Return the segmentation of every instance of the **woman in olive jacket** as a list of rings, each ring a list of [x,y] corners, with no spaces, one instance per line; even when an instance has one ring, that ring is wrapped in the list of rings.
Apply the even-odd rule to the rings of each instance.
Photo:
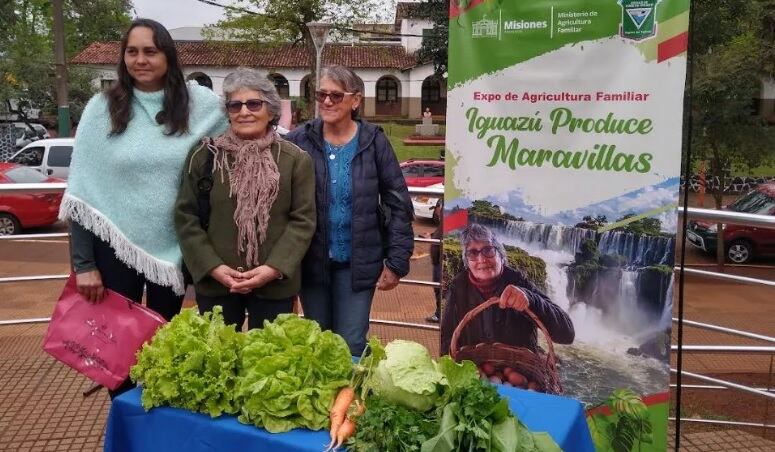
[[[193,278],[199,310],[203,313],[218,305],[222,306],[225,321],[241,331],[246,309],[249,315],[248,328],[261,327],[264,320],[273,320],[279,313],[292,313],[292,299],[299,292],[301,279],[300,265],[315,230],[315,176],[311,157],[295,145],[279,137],[275,131],[280,112],[280,99],[272,83],[256,70],[240,68],[224,80],[224,92],[230,127],[224,134],[214,139],[207,139],[190,152],[176,206],[175,223],[185,263]],[[205,220],[199,197],[209,184],[212,188],[209,193],[210,212]]]

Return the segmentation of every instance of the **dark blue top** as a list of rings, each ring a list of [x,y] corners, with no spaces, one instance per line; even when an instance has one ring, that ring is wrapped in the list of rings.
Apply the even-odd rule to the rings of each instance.
[[[398,276],[403,278],[409,271],[409,261],[414,246],[412,228],[412,205],[401,169],[393,149],[381,128],[358,118],[359,128],[356,151],[351,163],[352,207],[350,267],[352,271],[352,290],[357,291],[373,289],[385,265]],[[323,120],[317,119],[298,127],[287,135],[286,139],[296,144],[311,155],[315,166],[317,219],[315,234],[302,264],[302,285],[330,284],[330,225],[329,214],[330,194],[329,169],[322,129]],[[391,214],[389,225],[384,229],[380,226],[379,206],[380,198],[390,208]]]
[[[329,222],[330,226],[329,233],[330,246],[329,251],[329,258],[337,262],[349,262],[351,257],[352,235],[352,190],[351,167],[353,157],[357,150],[359,127],[353,138],[347,143],[339,146],[333,145],[326,140],[325,144],[326,160],[328,164],[329,176]]]

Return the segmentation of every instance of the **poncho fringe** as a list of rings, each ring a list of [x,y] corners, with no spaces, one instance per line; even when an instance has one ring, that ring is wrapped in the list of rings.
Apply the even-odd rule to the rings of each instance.
[[[178,295],[184,295],[185,291],[182,272],[178,268],[176,264],[157,259],[134,244],[108,219],[82,200],[66,192],[60,206],[59,219],[63,221],[71,220],[76,222],[110,245],[115,251],[117,258],[130,267],[143,274],[147,280],[159,285],[169,287]]]

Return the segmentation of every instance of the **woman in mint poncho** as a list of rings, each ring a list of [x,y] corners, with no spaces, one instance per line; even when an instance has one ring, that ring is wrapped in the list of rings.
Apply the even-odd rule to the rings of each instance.
[[[160,23],[147,19],[136,19],[131,25],[121,43],[121,55],[117,70],[119,79],[105,92],[95,95],[84,109],[76,137],[68,185],[60,209],[60,219],[69,221],[71,229],[71,256],[79,292],[93,302],[99,302],[106,287],[140,303],[145,288],[147,306],[169,319],[180,311],[184,292],[181,252],[175,234],[173,211],[182,171],[188,151],[205,136],[217,135],[227,127],[218,96],[208,89],[194,83],[186,85],[178,60],[175,45],[168,31]]]

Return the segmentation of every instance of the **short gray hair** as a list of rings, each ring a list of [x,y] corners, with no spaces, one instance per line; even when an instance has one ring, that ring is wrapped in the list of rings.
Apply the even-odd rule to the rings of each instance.
[[[272,118],[269,125],[275,126],[278,124],[281,112],[281,100],[274,84],[270,79],[257,70],[245,67],[240,67],[226,77],[223,83],[223,94],[228,103],[232,94],[242,89],[248,89],[260,92],[266,104],[269,114]]]
[[[343,87],[346,92],[357,93],[364,95],[365,89],[362,79],[355,74],[352,70],[344,66],[338,65],[331,65],[322,69],[320,78],[326,78]],[[358,110],[353,110],[351,114],[353,120],[358,117]]]
[[[485,226],[476,223],[472,223],[461,233],[462,253],[463,253],[462,258],[464,266],[467,270],[468,266],[468,259],[465,254],[468,247],[473,241],[488,243],[496,249],[496,252],[500,259],[502,264],[506,266],[506,253],[503,244],[499,241],[491,230]]]

